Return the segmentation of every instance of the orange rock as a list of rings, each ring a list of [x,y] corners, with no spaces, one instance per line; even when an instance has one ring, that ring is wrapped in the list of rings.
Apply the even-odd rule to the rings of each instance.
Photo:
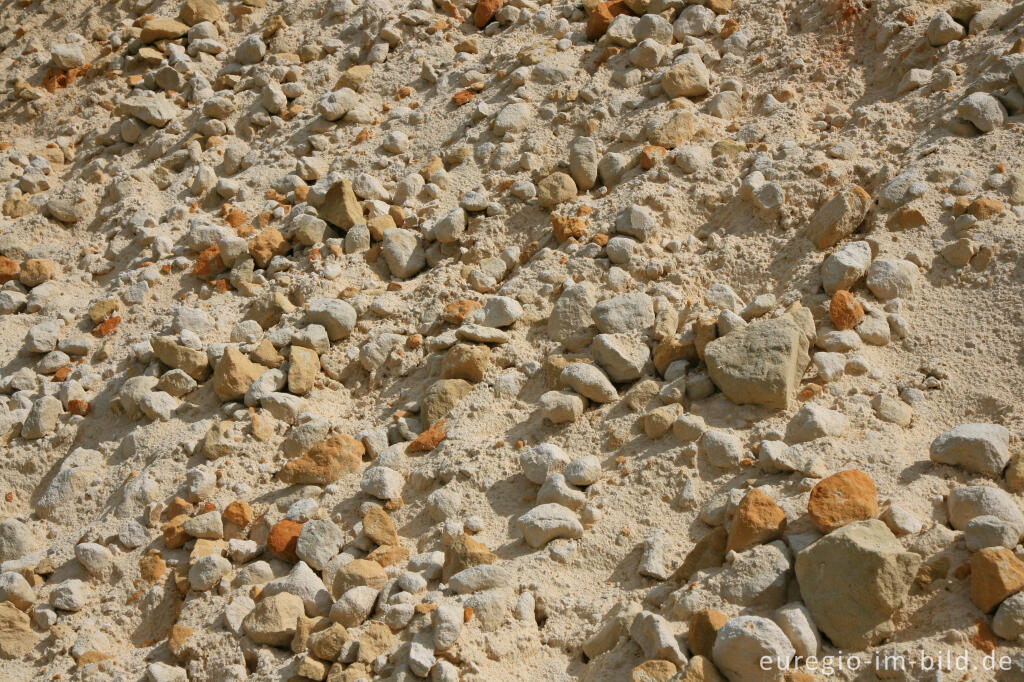
[[[279,475],[284,482],[296,484],[326,485],[335,481],[345,473],[356,470],[361,463],[365,448],[362,443],[345,434],[335,434],[311,448],[307,453],[286,463]]]
[[[101,337],[105,337],[114,331],[120,323],[122,319],[120,316],[112,316],[95,326],[92,332],[94,336]]]
[[[146,555],[139,560],[139,566],[141,575],[143,579],[149,582],[157,582],[166,574],[166,564],[156,550],[150,550]]]
[[[442,314],[442,318],[446,323],[456,325],[461,325],[465,318],[477,309],[481,307],[481,303],[470,299],[461,299],[445,305]]]
[[[289,252],[290,244],[276,228],[266,228],[252,239],[249,243],[249,252],[258,267],[264,268],[275,255],[283,255]]]
[[[491,352],[489,347],[484,345],[460,344],[449,349],[442,360],[441,369],[443,379],[462,379],[472,382],[478,382],[482,381],[489,366]]]
[[[632,682],[667,682],[678,670],[676,665],[670,661],[661,659],[655,659],[646,661],[633,668],[631,675]]]
[[[611,0],[611,1],[599,3],[594,11],[587,20],[586,31],[587,40],[596,40],[605,34],[612,21],[617,15],[625,13],[632,13],[624,0]]]
[[[170,519],[180,515],[189,513],[192,509],[192,505],[186,499],[179,497],[175,497],[169,504],[166,511],[165,517]]]
[[[863,307],[849,291],[839,290],[833,296],[830,303],[829,311],[830,319],[837,330],[845,330],[853,328],[863,319],[865,312]]]
[[[367,555],[367,559],[375,562],[385,567],[398,564],[406,560],[409,555],[409,549],[400,545],[381,545]]]
[[[77,399],[73,399],[68,401],[68,411],[72,414],[83,416],[88,415],[91,411],[91,405],[87,400]]]
[[[973,554],[970,560],[971,590],[971,597],[976,606],[984,612],[989,612],[996,608],[1003,600],[1024,589],[1024,562],[1018,559],[1012,551],[1004,547],[988,547],[979,550]]]
[[[780,538],[786,527],[787,520],[784,512],[772,498],[757,488],[752,488],[742,499],[736,509],[730,529],[727,550],[740,551],[752,546]]]
[[[162,534],[164,541],[168,548],[173,549],[181,547],[189,538],[183,527],[184,522],[188,517],[183,514],[172,517],[162,528]]]
[[[27,259],[21,266],[19,277],[19,281],[26,286],[31,288],[50,280],[56,276],[57,272],[57,265],[54,261],[46,259]]]
[[[954,202],[951,208],[951,212],[954,217],[958,217],[966,212],[971,202],[965,196],[959,196]]]
[[[226,507],[222,515],[224,520],[243,528],[249,525],[253,518],[253,512],[249,504],[242,500],[235,500]]]
[[[461,106],[472,100],[477,95],[473,90],[465,89],[455,93],[452,98],[453,103],[457,106]]]
[[[20,265],[16,262],[4,256],[0,256],[0,284],[2,284],[19,278],[20,269]]]
[[[174,656],[180,660],[184,658],[186,654],[186,640],[195,633],[195,629],[190,627],[178,624],[174,624],[171,628],[167,639],[168,648]]]
[[[302,529],[302,524],[297,522],[285,519],[278,522],[270,529],[267,541],[268,550],[276,556],[286,561],[293,562],[299,561],[296,552],[297,539]]]
[[[340,566],[336,573],[332,587],[332,592],[335,596],[339,596],[349,589],[360,586],[368,586],[378,589],[382,588],[387,581],[388,577],[382,566],[375,561],[364,559],[357,559]]]
[[[562,216],[552,214],[552,225],[554,234],[559,242],[563,242],[571,238],[575,238],[580,239],[586,236],[587,228],[587,223],[586,219],[580,217]]]
[[[920,226],[925,225],[927,222],[923,214],[918,210],[909,206],[903,206],[892,215],[889,221],[889,225],[890,229],[907,229]]]
[[[879,512],[876,487],[871,478],[862,471],[853,469],[840,472],[819,481],[812,490],[808,504],[808,512],[815,525],[822,531],[827,533],[851,522],[875,518]]]
[[[640,158],[641,167],[649,170],[664,160],[667,154],[667,148],[656,145],[648,145],[643,147]]]
[[[474,13],[474,24],[479,29],[483,28],[493,19],[495,14],[504,4],[505,0],[479,0]]]
[[[492,564],[498,561],[498,557],[484,544],[476,540],[467,534],[464,533],[453,540],[452,544],[447,548],[442,573],[442,578],[445,582],[454,574],[471,567],[484,564]]]
[[[968,207],[966,211],[979,220],[987,219],[1004,211],[1004,204],[997,200],[986,197],[978,197]]]
[[[446,419],[441,419],[424,431],[415,439],[410,443],[406,450],[407,453],[424,452],[432,451],[447,436]]]
[[[696,612],[691,618],[689,623],[688,644],[692,653],[710,658],[717,633],[720,628],[724,626],[728,619],[728,615],[713,609],[707,609]]]
[[[193,272],[197,277],[205,278],[214,276],[224,271],[226,267],[220,255],[220,248],[216,244],[203,250],[197,258],[194,267]]]

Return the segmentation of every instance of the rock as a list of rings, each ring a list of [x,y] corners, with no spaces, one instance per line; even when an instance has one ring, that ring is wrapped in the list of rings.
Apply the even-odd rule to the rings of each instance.
[[[871,196],[859,185],[851,184],[842,189],[817,210],[808,223],[807,236],[819,250],[826,249],[854,232],[864,219],[871,204]]]
[[[357,559],[340,566],[335,575],[331,589],[332,594],[340,596],[352,588],[360,586],[367,586],[379,590],[383,588],[388,579],[387,575],[383,567],[375,561],[363,559]]]
[[[635,204],[631,204],[616,215],[615,226],[616,232],[630,236],[642,241],[647,240],[653,233],[657,225],[657,221],[652,213],[648,208]]]
[[[248,242],[248,251],[257,266],[263,268],[267,267],[272,259],[276,256],[282,256],[288,253],[291,248],[290,243],[279,230],[267,227]]]
[[[346,591],[330,609],[330,619],[348,628],[357,627],[363,623],[372,611],[380,591],[368,586],[357,586]]]
[[[209,373],[209,359],[205,352],[177,344],[171,337],[151,336],[150,343],[157,358],[166,365],[174,369],[179,369],[185,372],[188,376],[197,381],[204,381]]]
[[[189,28],[186,24],[170,18],[158,16],[150,19],[143,24],[140,38],[143,43],[152,43],[158,40],[176,39],[182,37],[187,33]]]
[[[710,658],[717,633],[728,620],[728,616],[720,611],[709,609],[703,609],[693,614],[689,621],[688,638],[689,649],[696,656]]]
[[[498,565],[488,564],[480,564],[465,569],[451,576],[449,580],[449,587],[457,594],[469,594],[495,588],[507,586],[513,578],[506,568]]]
[[[946,12],[939,12],[930,19],[927,28],[927,36],[929,44],[934,47],[940,47],[945,45],[954,40],[960,40],[966,33],[964,27],[958,23]]]
[[[243,620],[243,626],[247,635],[255,642],[272,646],[283,647],[289,644],[295,632],[297,619],[305,614],[302,599],[298,596],[284,592],[264,598],[257,603],[256,608]]]
[[[356,324],[357,314],[354,308],[348,303],[340,299],[320,298],[312,301],[307,309],[306,318],[307,322],[321,325],[326,329],[328,336],[332,342],[348,338]]]
[[[655,127],[648,136],[648,142],[652,145],[668,149],[676,148],[692,139],[697,129],[697,123],[695,115],[688,111],[681,111],[670,115],[668,119]],[[621,172],[615,171],[614,175],[621,176]],[[599,167],[599,173],[604,162]],[[609,153],[605,158],[611,157]]]
[[[619,295],[605,300],[592,307],[591,315],[600,332],[607,334],[621,333],[645,330],[654,324],[655,318],[653,302],[648,295],[640,293]]]
[[[1001,475],[1010,460],[1009,445],[1009,432],[1005,427],[995,424],[974,423],[960,425],[941,434],[930,445],[930,458],[934,463],[956,466],[974,472],[997,478]]]
[[[35,595],[27,580],[19,573],[12,571],[8,571],[0,574],[0,602],[9,602],[22,611],[26,611],[35,602]]]
[[[949,520],[954,529],[965,531],[969,522],[976,517],[985,516],[993,516],[1004,521],[1017,531],[1018,537],[1024,533],[1024,517],[1012,496],[998,488],[981,485],[957,486],[949,494],[947,502]]]
[[[551,209],[561,203],[575,200],[577,193],[577,188],[573,179],[569,174],[562,172],[555,172],[542,179],[537,187],[537,198],[541,207]]]
[[[821,641],[818,629],[809,610],[801,602],[792,602],[781,607],[772,615],[772,619],[776,622],[789,639],[794,648],[797,655],[805,659],[811,656],[817,656],[821,648]]]
[[[121,112],[139,119],[145,123],[160,128],[166,126],[177,115],[177,107],[166,99],[153,96],[133,96],[125,99],[121,105]]]
[[[701,656],[693,656],[682,671],[677,676],[673,678],[673,682],[725,682],[725,678],[721,675],[709,657]],[[702,7],[691,5],[686,9],[695,8],[703,9]]]
[[[405,480],[399,472],[384,466],[372,466],[365,471],[360,482],[360,488],[365,493],[382,500],[395,500],[400,499]]]
[[[922,559],[919,555],[905,551],[883,522],[876,519],[850,523],[828,534],[797,553],[795,568],[801,594],[816,623],[837,647],[849,649],[871,646],[895,632],[893,617],[904,602]]]
[[[28,653],[37,643],[38,637],[32,629],[29,616],[21,611],[13,604],[9,602],[0,602],[0,658],[9,659],[20,658]]]
[[[1006,124],[1007,113],[1000,101],[988,93],[982,92],[974,92],[960,101],[957,106],[957,115],[973,124],[981,133],[988,133]]]
[[[1005,521],[994,516],[981,515],[972,519],[967,523],[964,533],[964,538],[968,549],[973,551],[988,547],[995,547],[1002,546],[1011,548],[1015,547],[1019,538],[1019,532]]]
[[[364,223],[363,211],[354,192],[352,182],[347,179],[339,179],[328,191],[318,212],[321,218],[346,231],[356,225]]]
[[[207,555],[197,559],[189,569],[188,575],[191,588],[200,591],[206,591],[216,586],[218,582],[232,570],[231,562],[219,555]]]
[[[73,44],[58,44],[51,46],[50,51],[51,59],[55,67],[59,69],[66,70],[83,67],[86,63],[86,59],[80,45]]]
[[[464,617],[463,610],[457,606],[449,605],[439,605],[432,614],[433,638],[435,649],[445,650],[454,645],[461,631]]]
[[[29,440],[42,438],[54,432],[57,426],[59,418],[63,411],[63,407],[60,400],[52,396],[45,396],[34,401],[22,426],[21,433],[22,438]]]
[[[913,409],[907,404],[901,400],[897,399],[881,394],[877,394],[872,398],[871,403],[876,415],[880,420],[896,424],[900,426],[909,426],[913,419]]]
[[[298,558],[305,562],[314,569],[322,571],[327,565],[329,561],[337,555],[344,543],[344,535],[334,522],[328,519],[312,519],[302,524],[302,528],[296,541],[295,552]]]
[[[731,469],[739,466],[745,457],[743,445],[735,435],[723,431],[707,430],[700,439],[700,447],[711,466],[722,469]]]
[[[59,584],[51,591],[50,602],[54,608],[65,611],[74,612],[80,611],[86,604],[88,597],[86,585],[83,581],[75,579],[70,579]]]
[[[533,548],[539,548],[556,538],[568,538],[577,539],[582,537],[583,529],[575,513],[559,504],[550,503],[539,505],[518,518],[517,524],[524,537],[525,541]]]
[[[214,372],[213,383],[215,393],[222,401],[235,400],[242,398],[249,389],[252,384],[267,368],[252,362],[235,346],[227,346]]]
[[[677,417],[684,411],[684,407],[676,402],[653,409],[644,416],[643,424],[645,433],[649,438],[654,439],[660,438],[667,433],[672,426]]]
[[[718,631],[712,653],[712,659],[717,667],[730,682],[771,682],[779,678],[780,670],[786,669],[796,652],[786,635],[778,625],[769,619],[755,616],[741,616],[731,619]]]
[[[1018,592],[1002,601],[995,613],[992,622],[992,630],[998,636],[1004,639],[1012,641],[1019,639],[1024,632],[1024,593]]]
[[[592,323],[591,311],[597,302],[597,292],[595,286],[586,283],[565,287],[555,303],[548,321],[548,335],[557,341],[563,341],[589,327]]]
[[[872,259],[871,249],[867,241],[854,241],[846,244],[841,248],[826,258],[822,265],[821,272],[824,289],[827,294],[832,295],[841,290],[849,290],[866,274]]]
[[[292,344],[291,349],[288,376],[288,391],[297,395],[305,395],[311,391],[321,368],[318,353],[314,350]]]
[[[505,106],[494,119],[492,126],[492,130],[495,136],[501,137],[509,133],[517,133],[526,129],[533,120],[533,112],[531,106],[524,102],[518,102]]]
[[[402,279],[410,279],[426,266],[426,258],[425,253],[418,237],[408,230],[394,228],[385,230],[382,248],[382,253],[392,275]]]
[[[222,18],[222,13],[215,0],[185,0],[182,5],[179,11],[179,19],[189,26],[194,26],[199,23],[204,22],[215,22]]]
[[[613,402],[619,398],[617,391],[608,378],[599,368],[588,363],[571,363],[564,368],[560,376],[562,383],[588,399],[601,403]]]
[[[801,443],[825,437],[839,437],[849,429],[849,419],[841,413],[816,404],[810,403],[800,409],[787,425],[786,434],[786,441],[793,444]]]
[[[266,46],[258,35],[252,35],[240,42],[235,51],[234,61],[244,65],[254,64],[260,62],[263,58],[266,52]]]
[[[524,311],[520,303],[514,299],[506,296],[492,296],[478,310],[473,313],[471,318],[473,322],[487,327],[504,328],[512,325],[523,316]]]
[[[551,444],[543,444],[523,451],[520,457],[520,461],[524,474],[529,481],[538,485],[543,484],[549,475],[568,468],[569,458],[559,446]],[[576,481],[589,479],[591,468],[590,462],[582,462],[574,467],[571,476],[567,471],[567,480],[575,485],[587,485],[590,483],[580,483]],[[597,461],[597,474],[600,475],[600,463],[594,456],[588,456],[580,459],[592,459]]]
[[[976,551],[971,557],[970,564],[971,598],[975,605],[985,613],[991,612],[1005,599],[1024,589],[1024,563],[1010,550],[1004,547],[988,547]]]
[[[753,488],[742,499],[736,509],[729,532],[727,551],[741,552],[748,547],[781,538],[787,522],[785,513],[772,498],[759,489]]]
[[[719,567],[724,561],[728,539],[728,533],[725,527],[719,525],[701,538],[685,557],[683,562],[673,575],[672,580],[678,584],[685,582],[695,573],[700,570]]]
[[[365,449],[362,443],[344,434],[334,434],[312,447],[303,455],[286,463],[279,475],[284,482],[295,484],[327,485],[334,482],[345,473],[354,471],[360,466]]]
[[[569,146],[569,171],[578,191],[586,191],[592,189],[597,182],[599,155],[595,141],[588,137],[575,137]]]
[[[294,562],[299,561],[296,552],[297,540],[301,532],[302,524],[288,519],[283,519],[272,526],[267,537],[267,548],[271,553],[285,561]]]
[[[685,53],[678,58],[671,68],[666,71],[662,78],[661,83],[663,89],[670,98],[683,97],[695,97],[703,95],[709,91],[710,83],[710,73],[698,54],[692,53]]]
[[[424,425],[430,427],[448,414],[459,402],[462,398],[472,390],[471,384],[460,378],[438,380],[428,389],[421,402],[421,418]]]
[[[682,651],[676,638],[671,625],[665,618],[649,611],[641,611],[634,619],[629,629],[630,636],[640,647],[647,658],[663,659],[669,661],[678,666],[686,665],[686,658]]]
[[[827,533],[852,522],[875,518],[879,512],[876,486],[868,475],[858,470],[853,469],[837,473],[819,481],[812,490],[808,504],[808,512],[815,525],[823,532]]]
[[[864,308],[849,291],[840,290],[835,292],[831,300],[829,310],[829,317],[834,327],[838,330],[852,329],[858,325],[864,317]]]
[[[678,416],[674,422],[672,427],[674,435],[681,440],[691,442],[700,439],[708,429],[704,419],[699,416],[685,413]]]
[[[913,293],[915,281],[918,273],[917,266],[908,261],[884,258],[878,258],[873,261],[869,269],[866,282],[869,289],[880,301],[887,301],[894,298],[907,299]]]
[[[710,377],[717,387],[732,401],[739,404],[755,404],[778,409],[785,409],[795,397],[799,381],[810,361],[808,339],[800,325],[787,315],[774,319],[752,322],[747,327],[709,342],[704,351]]]

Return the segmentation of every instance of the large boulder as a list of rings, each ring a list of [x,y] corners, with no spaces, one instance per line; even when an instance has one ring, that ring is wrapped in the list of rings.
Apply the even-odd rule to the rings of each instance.
[[[771,408],[786,409],[795,397],[799,382],[810,361],[808,336],[803,325],[792,316],[786,315],[777,318],[756,322],[708,343],[704,349],[705,359],[710,377],[715,384],[729,399],[738,404],[756,404]]]
[[[937,463],[958,466],[970,471],[998,478],[1009,461],[1009,431],[999,424],[971,423],[957,426],[943,433],[934,440],[930,447],[930,459]]]
[[[904,602],[922,559],[919,555],[906,551],[882,521],[868,520],[848,524],[821,538],[796,555],[796,574],[803,599],[821,630],[841,649],[858,649],[873,645],[895,632],[893,617]]]

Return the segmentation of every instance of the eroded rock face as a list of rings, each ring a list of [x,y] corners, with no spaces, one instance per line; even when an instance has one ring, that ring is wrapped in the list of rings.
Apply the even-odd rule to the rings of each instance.
[[[847,648],[862,648],[876,643],[895,632],[893,618],[904,602],[922,559],[919,555],[905,551],[885,524],[875,519],[850,523],[816,541],[796,555],[795,569],[802,596],[820,628],[836,646]]]

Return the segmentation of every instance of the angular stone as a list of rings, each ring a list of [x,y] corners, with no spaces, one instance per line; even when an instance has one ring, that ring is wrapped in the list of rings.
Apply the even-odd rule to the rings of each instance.
[[[575,513],[567,508],[555,503],[549,503],[536,506],[519,518],[517,523],[528,545],[535,548],[539,548],[556,538],[570,538],[577,539],[582,537],[583,529]]]
[[[255,609],[244,619],[243,626],[247,635],[257,643],[280,647],[287,646],[295,633],[298,617],[306,615],[301,597],[286,592],[282,592],[275,595],[266,597],[258,602]]]
[[[987,613],[991,611],[1008,597],[1024,589],[1024,564],[1011,550],[1004,547],[988,547],[979,550],[973,554],[970,561],[971,573],[971,599],[979,609]]]
[[[718,631],[713,649],[712,658],[716,666],[730,682],[774,682],[780,678],[780,671],[787,669],[796,652],[790,641],[776,623],[766,618],[754,616],[741,616],[731,619]]]
[[[209,358],[205,352],[177,344],[171,337],[151,336],[150,343],[157,358],[166,365],[174,369],[180,369],[197,381],[204,381],[209,372]]]
[[[346,230],[355,225],[365,223],[362,209],[354,192],[352,182],[347,179],[341,179],[335,183],[327,193],[321,206],[318,211],[320,217],[342,229]]]
[[[753,322],[744,328],[710,342],[705,347],[705,359],[711,379],[728,398],[738,404],[756,404],[771,408],[785,409],[795,397],[799,382],[810,361],[808,338],[801,326],[789,315],[777,318]]]
[[[727,550],[740,552],[753,545],[779,539],[786,527],[787,521],[785,513],[772,498],[758,488],[753,488],[742,499],[736,509],[730,529]]]
[[[895,632],[893,616],[903,604],[922,560],[919,555],[905,551],[882,521],[868,520],[851,523],[821,538],[798,553],[796,559],[796,574],[803,599],[819,627],[837,647],[851,649],[871,646]]]
[[[670,98],[683,97],[694,97],[704,95],[709,91],[710,83],[710,73],[697,53],[687,53],[679,57],[671,68],[666,71],[661,80],[662,88]]]
[[[334,434],[320,442],[303,455],[286,463],[279,474],[280,479],[291,484],[327,485],[337,480],[344,474],[354,471],[360,466],[365,450],[363,443],[345,434]]]

